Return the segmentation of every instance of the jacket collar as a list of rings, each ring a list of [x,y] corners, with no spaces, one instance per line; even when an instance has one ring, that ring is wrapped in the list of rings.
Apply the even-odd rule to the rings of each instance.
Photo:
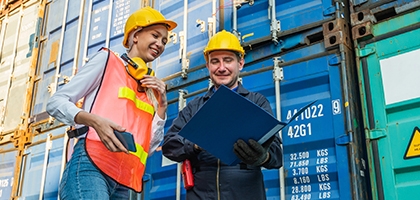
[[[244,88],[242,84],[239,81],[238,84],[237,93],[241,95],[242,96],[246,96],[249,92],[248,90]],[[211,97],[214,93],[214,87],[216,86],[212,86],[204,96],[204,100],[206,100]]]

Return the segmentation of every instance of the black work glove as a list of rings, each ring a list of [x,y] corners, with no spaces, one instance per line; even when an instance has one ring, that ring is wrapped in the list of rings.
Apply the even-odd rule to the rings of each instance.
[[[238,139],[236,143],[234,145],[234,152],[238,158],[240,158],[243,163],[253,166],[260,166],[264,164],[268,159],[269,158],[268,149],[274,139],[275,136],[271,138],[262,145],[260,144],[256,141],[252,139],[249,140],[249,145],[244,141],[242,139]]]

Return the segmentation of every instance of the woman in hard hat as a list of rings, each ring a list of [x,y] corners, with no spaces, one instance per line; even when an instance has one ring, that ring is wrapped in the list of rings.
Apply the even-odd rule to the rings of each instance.
[[[178,26],[175,22],[165,19],[161,13],[149,7],[145,7],[132,14],[126,21],[124,32],[123,46],[127,48],[127,52],[120,56],[108,49],[102,48],[84,65],[73,79],[56,92],[50,99],[47,105],[47,112],[60,121],[69,125],[75,125],[76,129],[68,132],[69,137],[78,137],[71,159],[67,164],[59,188],[60,199],[128,199],[130,189],[140,193],[142,189],[142,179],[145,169],[147,157],[155,150],[163,138],[163,130],[166,119],[167,101],[165,83],[154,76],[153,70],[147,67],[146,63],[151,62],[160,56],[163,52],[168,39],[168,32]],[[80,98],[84,98],[83,106],[79,109],[75,104]]]

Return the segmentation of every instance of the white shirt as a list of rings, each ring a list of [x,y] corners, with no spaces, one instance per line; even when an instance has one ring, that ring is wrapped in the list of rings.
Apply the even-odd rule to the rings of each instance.
[[[74,118],[82,110],[89,112],[93,103],[95,96],[100,85],[101,78],[102,78],[108,55],[107,51],[99,51],[83,66],[79,68],[77,75],[72,78],[70,82],[66,84],[61,88],[58,89],[48,101],[46,111],[52,116],[61,122],[71,126],[81,127],[82,125],[75,124]],[[155,113],[152,123],[151,138],[149,152],[149,156],[153,153],[163,139],[164,131],[164,125],[166,121],[166,115],[164,119],[162,119]],[[82,108],[79,108],[74,104],[83,97],[85,97]],[[85,137],[85,134],[79,137]]]

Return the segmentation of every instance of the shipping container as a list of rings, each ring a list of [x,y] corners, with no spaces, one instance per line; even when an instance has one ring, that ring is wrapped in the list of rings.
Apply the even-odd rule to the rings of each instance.
[[[345,2],[316,1],[251,1],[254,3],[232,4],[226,1],[224,5],[216,4],[216,26],[216,30],[225,29],[237,33],[246,49],[246,65],[240,74],[245,87],[263,94],[268,98],[274,111],[279,119],[287,120],[298,109],[313,100],[318,102],[305,112],[282,133],[284,152],[284,168],[277,170],[263,170],[268,199],[355,199],[369,199],[369,192],[365,189],[368,184],[368,172],[365,164],[363,129],[358,123],[362,124],[355,70],[353,60],[348,14]],[[163,54],[157,66],[157,75],[163,75],[168,85],[168,98],[169,102],[167,128],[187,102],[197,96],[205,93],[210,84],[207,70],[204,65],[203,49],[212,33],[202,27],[203,23],[193,26],[206,16],[205,12],[196,13],[198,8],[210,11],[212,5],[199,2],[204,6],[198,7],[195,1],[182,4],[173,0],[170,4],[164,0],[159,6],[166,16],[185,16],[179,19],[175,17],[179,25],[173,32],[181,30],[188,33],[187,51],[181,52],[185,44],[180,37],[179,58],[170,51]],[[179,166],[168,160],[157,151],[149,160],[145,177],[147,192],[144,199],[185,199],[185,192],[179,172]],[[280,21],[282,28],[273,40],[271,23],[273,18],[269,13],[276,13],[275,17]],[[271,7],[275,3],[277,11]],[[190,65],[186,67],[183,59]],[[209,17],[210,22],[215,21]]]
[[[237,36],[246,51],[245,66],[240,75],[243,85],[249,90],[262,93],[269,101],[276,118],[285,122],[301,107],[312,101],[317,101],[281,132],[284,152],[284,167],[278,170],[263,169],[267,200],[283,199],[411,199],[419,194],[416,189],[420,184],[416,179],[419,164],[420,129],[416,122],[418,118],[420,93],[409,89],[420,82],[415,77],[420,74],[415,58],[419,56],[420,14],[420,1],[316,0],[215,1],[171,0],[145,1],[123,0],[33,0],[13,1],[1,0],[0,8],[0,199],[58,199],[58,184],[75,141],[67,138],[66,131],[70,128],[46,114],[46,104],[51,95],[71,80],[81,66],[103,46],[121,54],[126,52],[122,44],[124,24],[129,15],[143,6],[150,5],[163,13],[166,18],[176,21],[178,26],[169,33],[170,39],[162,56],[149,65],[167,85],[168,109],[166,131],[181,109],[193,98],[204,94],[211,85],[202,52],[209,39],[219,30],[231,31]],[[132,193],[130,199],[162,200],[186,199],[180,172],[180,164],[170,161],[159,150],[148,158],[142,193]]]
[[[371,20],[365,20],[371,24],[365,27],[366,33],[355,40],[358,64],[358,73],[360,77],[360,86],[362,101],[369,157],[369,165],[371,169],[372,190],[374,199],[413,199],[420,195],[418,177],[420,172],[419,168],[420,164],[420,135],[419,124],[420,117],[419,112],[420,94],[416,88],[419,83],[420,68],[418,62],[420,55],[420,11],[418,7],[410,12],[392,16],[376,23]],[[358,29],[361,27],[353,27]]]
[[[399,15],[403,15],[403,14],[419,7],[420,5],[420,0],[357,0],[350,0],[351,24],[353,28],[352,35],[353,35],[353,39],[357,39],[366,35],[370,35],[372,33],[366,32],[371,30],[370,26],[378,22],[385,21],[390,18]]]
[[[43,5],[37,1],[34,0],[30,1],[23,1],[18,4],[7,4],[3,1],[2,7],[3,9],[0,16],[0,106],[0,166],[0,199],[8,199],[17,196],[18,191],[17,182],[21,180],[20,170],[25,163],[23,161],[24,148],[30,141],[31,137],[28,131],[29,117],[29,111],[31,103],[31,95],[33,86],[35,69],[35,63],[38,55],[37,44],[40,22],[42,18]]]
[[[288,36],[294,33],[310,30],[314,33],[320,31],[323,24],[336,18],[335,12],[339,3],[331,0],[319,0],[313,1],[305,0],[283,1],[277,0],[255,1],[218,1],[214,0],[210,1],[170,1],[160,0],[155,3],[157,8],[169,18],[174,20],[178,23],[178,27],[171,31],[171,41],[174,45],[167,47],[164,53],[156,62],[157,74],[166,79],[171,79],[177,76],[181,76],[185,80],[190,73],[201,73],[202,69],[205,65],[205,61],[202,55],[203,50],[208,40],[216,31],[225,29],[236,34],[238,38],[242,41],[243,46],[250,47],[254,45],[273,42],[283,49],[289,49],[295,46],[308,43],[311,41],[301,41],[301,37],[297,33],[286,41],[282,37]],[[184,84],[174,79],[174,83],[168,82],[171,85],[179,85]],[[196,78],[189,78],[192,82]],[[308,36],[307,40],[314,39]]]
[[[367,10],[376,15],[376,18],[386,18],[391,14],[398,14],[414,7],[418,6],[420,2],[417,0],[350,0],[350,4],[351,6],[352,12],[356,13]]]
[[[69,127],[48,116],[46,112],[46,104],[50,96],[58,89],[69,81],[77,72],[77,68],[84,64],[89,58],[102,47],[111,48],[115,51],[123,53],[122,41],[124,24],[129,15],[144,5],[139,1],[93,1],[45,0],[33,1],[5,2],[5,9],[1,12],[6,14],[1,19],[1,80],[1,135],[1,165],[8,168],[1,168],[2,194],[1,199],[58,199],[58,184],[63,170],[68,157],[67,150],[72,148],[73,140],[69,141],[65,133]],[[12,5],[18,9],[11,10]]]
[[[14,181],[15,168],[20,167],[21,166],[16,166],[16,161],[18,157],[18,153],[13,144],[12,143],[4,144],[4,142],[1,146],[0,165],[0,199],[5,200],[9,199],[12,195],[12,189]]]
[[[22,199],[43,199],[48,200],[57,199],[58,195],[58,185],[62,171],[64,154],[63,156],[63,146],[65,146],[64,136],[66,132],[67,127],[60,127],[62,128],[51,129],[45,132],[41,132],[34,134],[32,142],[25,150],[23,156],[23,164],[21,168],[22,172],[22,178],[18,181],[19,185],[19,197]]]
[[[313,100],[317,100],[316,104],[301,115],[296,121],[291,123],[283,132],[285,187],[285,199],[368,199],[365,176],[366,170],[362,164],[366,161],[356,152],[363,147],[358,139],[362,135],[360,128],[350,124],[353,133],[348,132],[346,112],[352,112],[342,104],[346,98],[342,96],[343,92],[341,74],[346,65],[340,62],[342,54],[337,50],[330,52],[326,51],[323,45],[323,41],[318,41],[312,45],[282,54],[267,56],[263,53],[270,50],[264,48],[276,48],[272,46],[266,46],[246,55],[260,58],[264,58],[248,64],[241,74],[243,85],[251,90],[264,94],[270,101],[274,112],[281,113],[281,118],[285,120],[289,118],[302,106]],[[168,162],[157,157],[161,157],[161,152],[156,152],[147,168],[150,177],[146,187],[151,188],[149,199],[175,199],[174,192],[183,185],[177,177],[178,166],[174,165],[164,166]],[[263,170],[268,199],[280,199],[281,190],[280,170]],[[189,100],[202,93],[208,87],[208,80],[204,79],[200,90],[188,90],[186,95],[180,93],[180,104],[185,100]],[[173,118],[176,114],[179,106],[176,102],[168,107],[168,118]],[[280,89],[277,93],[275,79],[281,79],[281,83],[277,83]],[[185,88],[193,88],[199,86],[192,85]],[[353,106],[351,102],[347,102],[347,106]],[[180,195],[183,200],[184,191]]]
[[[39,4],[35,1],[30,1],[4,15],[1,19],[0,46],[1,50],[0,79],[0,91],[2,91],[0,97],[0,109],[1,113],[0,124],[0,131],[6,133],[11,133],[19,128],[22,123],[22,119],[27,118],[27,105],[31,103],[26,101],[29,99],[26,97],[28,88],[31,87],[31,80],[27,80],[33,75],[33,68],[32,63],[37,57],[33,53],[33,49],[38,32],[39,18],[38,19]]]

